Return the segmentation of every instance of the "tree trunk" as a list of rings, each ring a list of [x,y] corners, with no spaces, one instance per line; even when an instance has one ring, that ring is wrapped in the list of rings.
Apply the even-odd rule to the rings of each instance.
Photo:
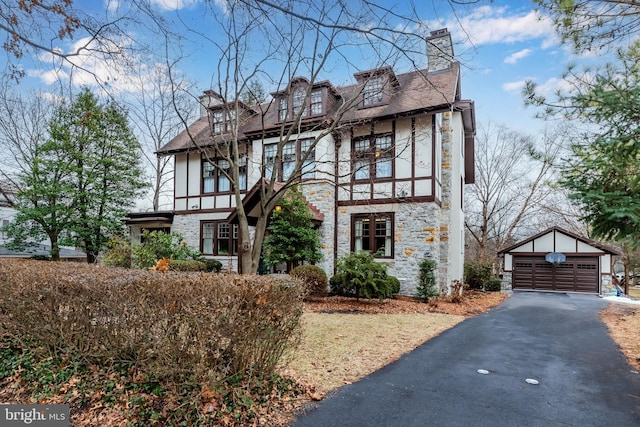
[[[58,236],[56,235],[50,235],[49,238],[50,238],[51,248],[51,260],[54,261],[59,261],[60,259],[60,250],[58,242]]]

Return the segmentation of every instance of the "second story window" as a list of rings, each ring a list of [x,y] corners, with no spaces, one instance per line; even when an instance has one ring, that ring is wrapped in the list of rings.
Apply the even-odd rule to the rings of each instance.
[[[393,140],[392,135],[387,134],[361,138],[354,140],[352,148],[352,154],[353,176],[356,181],[361,180],[393,178]]]
[[[379,104],[383,101],[383,90],[385,81],[383,77],[371,77],[365,84],[363,95],[364,106]]]
[[[284,181],[290,178],[294,172],[296,165],[301,161],[303,162],[301,166],[301,178],[313,178],[315,175],[315,169],[316,163],[315,154],[314,137],[285,143],[282,148],[282,158],[280,166],[275,174],[276,180]],[[268,144],[264,146],[264,168],[265,178],[270,179],[274,170],[276,163],[278,144]]]
[[[202,193],[224,193],[231,192],[233,188],[231,184],[232,170],[232,165],[227,159],[215,159],[208,161],[203,159],[203,164]],[[238,167],[238,185],[241,190],[246,190],[247,180],[247,166],[246,157],[243,156],[239,158]]]

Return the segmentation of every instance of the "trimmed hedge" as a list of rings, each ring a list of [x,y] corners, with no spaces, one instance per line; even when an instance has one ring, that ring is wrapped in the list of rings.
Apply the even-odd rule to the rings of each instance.
[[[306,284],[307,294],[310,296],[326,296],[328,293],[328,282],[326,274],[322,268],[314,265],[302,265],[296,267],[290,271],[289,275],[301,279]]]
[[[237,374],[245,376],[271,375],[282,356],[300,341],[304,285],[293,277],[285,279],[267,276],[195,273],[189,274],[174,272],[160,273],[143,270],[130,270],[77,263],[40,262],[27,260],[0,259],[0,334],[27,342],[37,342],[53,354],[70,354],[90,362],[105,363],[116,360],[132,364],[150,377],[201,382],[207,379],[214,381]]]

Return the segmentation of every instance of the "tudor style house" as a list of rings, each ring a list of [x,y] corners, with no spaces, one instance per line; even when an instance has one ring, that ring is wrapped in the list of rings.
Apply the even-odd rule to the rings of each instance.
[[[263,177],[288,178],[297,162],[305,158],[301,173],[301,187],[321,234],[323,259],[319,264],[329,276],[333,276],[337,258],[351,252],[363,250],[372,252],[378,261],[388,264],[388,271],[400,280],[402,294],[414,294],[418,281],[419,262],[426,258],[437,260],[437,279],[441,289],[447,289],[455,279],[463,279],[464,241],[464,185],[474,181],[474,155],[475,117],[473,101],[461,100],[460,64],[454,60],[450,34],[446,29],[433,32],[426,40],[428,69],[398,74],[389,66],[355,74],[355,84],[337,88],[328,81],[312,83],[303,77],[292,80],[285,90],[271,94],[274,99],[259,108],[267,114],[257,114],[256,106],[241,105],[242,120],[231,118],[220,97],[208,90],[201,98],[203,106],[201,118],[156,153],[160,156],[174,156],[174,209],[170,212],[131,215],[128,221],[135,239],[143,228],[169,229],[183,235],[189,244],[199,248],[205,256],[218,259],[230,270],[238,270],[238,226],[234,224],[235,200],[230,181],[222,172],[230,163],[203,155],[204,150],[221,141],[233,120],[239,120],[242,140],[238,184],[244,195],[243,205],[251,206]],[[297,134],[284,146],[281,165],[273,176],[277,147],[283,129],[302,108],[303,117]],[[322,135],[323,127],[334,124],[335,131]],[[353,106],[337,115],[336,111],[346,105]]]

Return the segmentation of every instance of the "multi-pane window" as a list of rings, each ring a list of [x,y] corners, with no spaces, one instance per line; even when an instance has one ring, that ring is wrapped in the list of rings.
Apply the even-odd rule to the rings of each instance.
[[[287,118],[288,112],[288,100],[286,97],[282,97],[279,101],[279,120],[284,122]]]
[[[234,110],[227,111],[221,110],[217,110],[212,113],[213,129],[213,134],[220,134],[231,131],[231,126],[234,124],[236,115]]]
[[[389,213],[380,213],[376,214],[356,215],[352,217],[353,230],[352,239],[352,249],[354,252],[361,251],[369,251],[376,257],[390,258],[393,257],[393,214]]]
[[[385,82],[384,77],[371,77],[365,84],[363,98],[365,106],[370,105],[377,104],[383,101],[383,91]]]
[[[298,162],[302,160],[301,172],[302,178],[311,178],[315,176],[315,167],[316,163],[315,154],[314,138],[302,139],[285,143],[282,148],[282,160],[277,171],[275,176],[277,180],[285,181],[291,177]],[[278,144],[268,144],[264,146],[264,177],[270,179],[276,164]]]
[[[232,175],[232,165],[227,159],[215,159],[212,161],[203,160],[203,193],[222,193],[232,191],[231,179]],[[240,156],[238,163],[238,185],[240,190],[246,190],[247,184],[247,162],[245,156]]]
[[[222,111],[217,111],[213,112],[213,131],[215,134],[219,134],[224,132],[224,112]]]
[[[300,140],[300,147],[301,159],[303,159],[303,162],[301,170],[302,178],[311,178],[315,177],[315,172],[316,164],[315,153],[314,138],[309,138]]]
[[[375,136],[375,168],[376,178],[388,178],[392,177],[393,148],[391,135],[387,135],[383,136]]]
[[[229,192],[231,189],[230,181],[229,177],[231,173],[231,169],[230,164],[227,160],[221,159],[217,161],[217,192]]]
[[[201,240],[201,252],[206,255],[238,255],[238,225],[221,222],[206,222],[202,223]]]
[[[294,171],[296,164],[296,141],[292,141],[287,143],[283,146],[282,155],[282,180],[285,181],[290,178]]]
[[[284,121],[295,118],[302,109],[301,117],[305,117],[309,115],[314,116],[323,114],[324,110],[323,103],[323,89],[321,88],[312,90],[308,99],[306,98],[307,92],[307,88],[304,86],[298,86],[293,91],[290,98],[287,96],[280,97],[278,103],[278,117],[280,121]],[[289,100],[291,101],[291,105],[289,105]],[[291,107],[291,111],[289,111],[289,107]]]
[[[306,91],[304,87],[298,86],[300,87],[295,88],[293,92],[292,103],[292,109],[293,117],[296,117],[299,111],[304,108],[304,104]],[[302,114],[303,118],[306,114],[306,108]]]
[[[316,89],[311,92],[310,104],[311,114],[312,115],[317,115],[322,114],[323,110],[322,105],[322,92],[320,89]]]
[[[391,133],[384,135],[377,135],[370,137],[355,139],[353,145],[353,152],[352,156],[353,162],[353,175],[355,180],[365,180],[373,178],[380,179],[389,178],[393,177],[393,158],[394,154],[393,143],[393,139]]]
[[[215,167],[212,163],[207,161],[203,161],[203,193],[211,193],[215,192],[215,180],[216,172]]]

